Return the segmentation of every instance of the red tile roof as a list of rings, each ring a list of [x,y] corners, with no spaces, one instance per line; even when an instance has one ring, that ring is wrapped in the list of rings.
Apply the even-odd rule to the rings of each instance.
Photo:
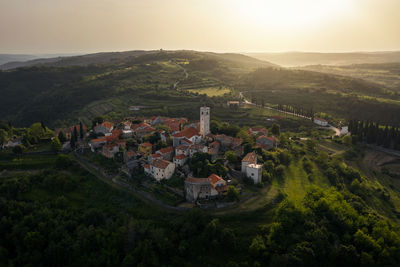
[[[215,174],[211,174],[208,178],[209,178],[211,183],[213,186],[219,181],[223,180],[221,177]]]
[[[220,143],[217,141],[212,142],[209,146],[212,147],[220,147]]]
[[[150,165],[149,164],[145,164],[144,167],[145,169],[149,169],[150,167]]]
[[[105,121],[104,121],[101,125],[109,129],[110,129],[114,126],[113,125],[111,122]]]
[[[251,152],[247,154],[242,160],[242,162],[249,162],[255,164],[257,163],[257,154],[255,152]]]
[[[192,183],[197,183],[201,184],[205,183],[209,184],[210,182],[209,178],[196,178],[188,177],[187,176],[186,181]]]
[[[186,128],[179,132],[173,135],[173,137],[185,137],[189,139],[194,136],[196,135],[200,136],[199,132],[196,128],[190,127],[188,128]]]
[[[170,153],[174,151],[174,148],[172,146],[168,146],[170,147],[162,148],[156,152],[159,152],[163,154]]]
[[[141,146],[148,147],[152,147],[152,144],[148,142],[146,142],[139,145]]]
[[[112,135],[118,137],[122,134],[122,130],[118,129],[114,129],[112,132]]]
[[[94,139],[90,141],[91,143],[106,142],[107,141],[106,138],[97,138],[99,139]]]
[[[182,141],[188,144],[188,145],[192,145],[193,143],[193,142],[186,138],[185,137]]]
[[[188,150],[190,147],[191,146],[185,145],[180,145],[175,148],[178,150]]]
[[[154,160],[154,158],[158,158],[163,157],[159,154],[152,154],[151,156]]]
[[[175,155],[174,159],[182,160],[182,159],[186,158],[186,155],[182,154],[180,154],[176,156]]]
[[[257,137],[257,140],[263,139],[267,139],[273,142],[277,142],[278,140],[276,137],[272,136],[261,136]]]
[[[157,168],[162,169],[166,169],[169,165],[170,163],[171,165],[171,162],[164,160],[160,159],[157,159],[153,160],[153,161],[151,165]]]

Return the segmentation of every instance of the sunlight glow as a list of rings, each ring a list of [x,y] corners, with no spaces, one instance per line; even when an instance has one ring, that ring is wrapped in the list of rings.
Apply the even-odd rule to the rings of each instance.
[[[233,6],[239,18],[245,23],[252,25],[256,25],[259,27],[272,27],[283,30],[290,29],[297,29],[303,27],[308,27],[322,24],[326,21],[335,18],[337,18],[351,11],[353,1],[345,0],[268,0],[233,0]]]

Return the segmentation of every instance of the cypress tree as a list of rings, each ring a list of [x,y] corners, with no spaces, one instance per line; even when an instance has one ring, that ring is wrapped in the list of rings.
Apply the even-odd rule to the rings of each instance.
[[[80,127],[79,125],[80,129],[80,138],[83,139],[84,138],[83,127],[82,122],[80,122]]]
[[[75,143],[78,139],[78,134],[76,126],[74,126],[73,134],[72,138],[74,138]]]

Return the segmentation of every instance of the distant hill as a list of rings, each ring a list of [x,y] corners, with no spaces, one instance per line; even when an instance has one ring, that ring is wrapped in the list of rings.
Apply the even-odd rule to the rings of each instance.
[[[145,104],[156,108],[169,107],[179,110],[180,105],[188,106],[201,105],[200,101],[205,96],[196,96],[173,86],[177,81],[185,78],[184,72],[177,64],[184,66],[190,73],[189,77],[198,80],[213,80],[216,85],[231,85],[240,76],[261,67],[270,67],[275,65],[256,59],[242,55],[209,53],[192,51],[156,51],[133,51],[117,53],[101,53],[79,56],[41,60],[34,60],[30,62],[32,66],[28,67],[0,71],[0,106],[0,118],[19,125],[28,125],[33,122],[40,121],[55,125],[61,124],[64,119],[78,118],[87,121],[96,116],[112,112],[124,115],[128,110],[129,105],[141,105]]]
[[[400,62],[400,51],[396,51],[394,52],[365,52],[343,53],[325,53],[303,52],[270,53],[247,53],[246,55],[262,60],[268,61],[285,67],[292,67],[310,65],[348,65],[353,64],[376,63],[387,63]]]
[[[0,71],[0,118],[15,125],[25,126],[37,121],[42,121],[51,126],[63,125],[77,119],[89,123],[94,117],[105,114],[115,118],[133,115],[128,106],[135,105],[146,106],[149,114],[164,114],[179,116],[197,111],[197,107],[204,104],[221,105],[228,99],[232,99],[240,90],[250,97],[272,104],[288,104],[331,114],[347,119],[353,118],[391,123],[399,123],[400,101],[400,94],[394,95],[379,84],[356,78],[305,70],[284,69],[274,64],[240,54],[225,54],[182,50],[178,51],[133,51],[113,53],[101,53],[44,60],[40,63],[35,62],[32,66]],[[225,88],[231,95],[216,97],[207,97],[198,93],[198,90],[217,90]]]
[[[85,66],[93,64],[115,64],[129,62],[140,56],[157,54],[161,51],[157,50],[149,51],[137,50],[136,51],[116,52],[111,52],[97,53],[75,56],[64,56],[48,58],[36,58],[32,60],[28,60],[23,62],[10,62],[0,65],[0,70],[7,70],[21,67],[40,66],[66,67],[69,66]],[[243,55],[230,53],[224,54],[220,54],[208,52],[204,52],[203,54],[218,59],[227,60],[242,64],[253,64],[258,62],[264,66],[276,66],[275,64],[271,64],[254,58]],[[165,55],[172,55],[176,53],[190,53],[195,54],[195,51],[163,51]]]
[[[8,69],[21,66],[28,66],[31,64],[26,62],[40,62],[34,60],[41,60],[45,61],[50,58],[64,57],[68,57],[73,56],[78,54],[0,54],[0,70],[3,69]]]
[[[5,70],[23,67],[38,66],[38,65],[59,67],[74,66],[84,66],[92,64],[108,64],[123,60],[128,58],[137,56],[149,53],[155,53],[158,51],[130,51],[128,52],[114,52],[96,53],[83,55],[71,56],[63,56],[49,57],[39,58],[37,57],[33,60],[9,62],[5,64],[0,65],[0,70]]]
[[[382,63],[380,64],[356,64],[340,66],[318,65],[313,65],[301,67],[301,69],[314,71],[332,74],[348,76],[361,79],[372,82],[377,83],[386,87],[392,90],[400,92],[400,63]]]
[[[0,54],[0,65],[2,65],[9,62],[22,61],[26,61],[38,58],[34,55],[16,54]]]

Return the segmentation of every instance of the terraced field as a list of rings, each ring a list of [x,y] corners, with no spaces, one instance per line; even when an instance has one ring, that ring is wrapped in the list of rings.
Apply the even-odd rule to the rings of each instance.
[[[231,93],[231,91],[229,88],[225,87],[206,87],[208,88],[192,89],[188,90],[189,92],[194,93],[203,94],[209,96],[209,97],[220,96]]]

